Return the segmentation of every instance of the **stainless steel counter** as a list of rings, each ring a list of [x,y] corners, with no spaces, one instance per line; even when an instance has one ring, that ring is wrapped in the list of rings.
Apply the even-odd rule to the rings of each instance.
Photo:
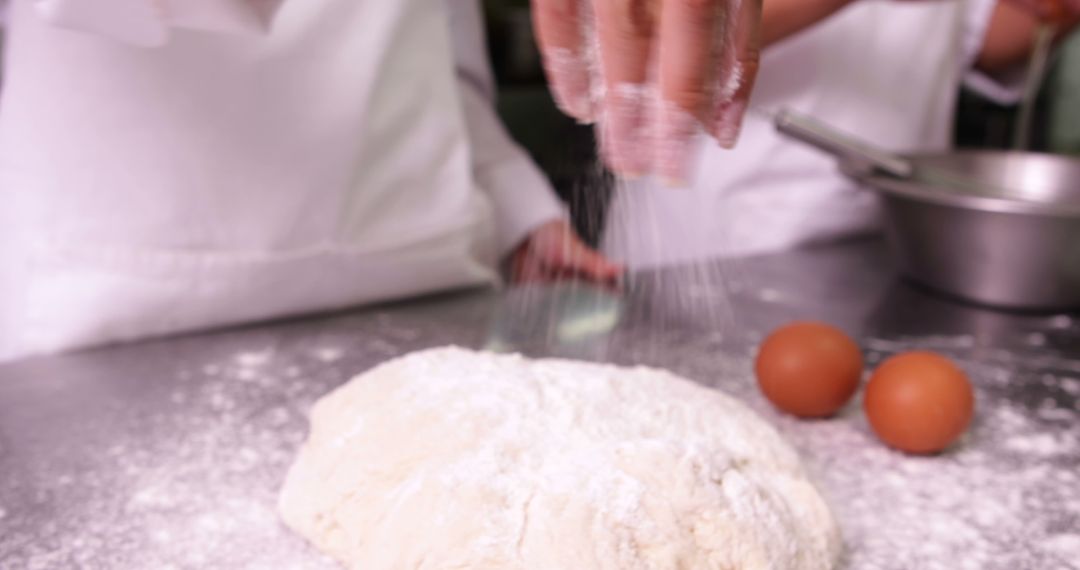
[[[1080,563],[1080,321],[1070,316],[1004,314],[942,300],[894,279],[887,252],[878,242],[857,242],[776,256],[636,274],[620,296],[572,284],[497,293],[490,291],[461,292],[349,313],[24,361],[0,366],[0,568],[335,568],[280,525],[274,514],[277,489],[306,431],[306,410],[317,397],[378,362],[414,349],[449,344],[666,367],[700,382],[736,394],[774,423],[799,449],[837,514],[846,538],[845,566],[855,568],[1070,568]],[[912,459],[877,445],[855,403],[831,421],[801,422],[775,414],[755,391],[750,371],[753,347],[768,330],[795,318],[825,319],[856,334],[873,363],[893,352],[918,347],[938,350],[957,358],[977,384],[977,420],[967,439],[940,457]]]

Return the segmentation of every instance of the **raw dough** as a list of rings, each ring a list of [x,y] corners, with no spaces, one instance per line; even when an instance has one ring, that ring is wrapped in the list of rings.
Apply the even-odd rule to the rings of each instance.
[[[839,531],[824,501],[806,478],[796,454],[769,425],[734,399],[660,370],[478,353],[453,347],[417,352],[378,366],[324,397],[313,407],[310,436],[288,476],[279,504],[285,522],[327,553],[356,570],[451,569],[590,570],[759,569],[794,570],[832,568],[840,551]]]

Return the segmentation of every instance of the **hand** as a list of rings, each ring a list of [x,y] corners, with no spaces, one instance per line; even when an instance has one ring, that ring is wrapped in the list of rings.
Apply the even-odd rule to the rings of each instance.
[[[564,220],[557,220],[545,224],[532,232],[529,236],[511,255],[509,261],[511,283],[532,282],[552,282],[567,278],[581,278],[594,283],[609,285],[615,285],[623,272],[623,268],[609,261],[602,255],[584,244]]]
[[[1055,22],[1062,22],[1080,16],[1080,0],[1011,0],[1011,2],[1020,6],[1032,13],[1042,21]]]
[[[702,127],[727,148],[735,144],[758,69],[762,0],[533,0],[537,34],[552,90],[563,111],[583,122],[599,121],[603,158],[616,173],[634,175],[652,171],[668,179],[684,180],[689,164],[694,136]]]

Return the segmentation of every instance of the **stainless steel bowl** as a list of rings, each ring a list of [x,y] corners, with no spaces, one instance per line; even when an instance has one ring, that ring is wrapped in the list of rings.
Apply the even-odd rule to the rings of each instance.
[[[848,175],[881,193],[885,205],[888,236],[904,272],[909,278],[940,291],[982,304],[1007,308],[1040,310],[1080,308],[1080,160],[1059,156],[1016,152],[964,151],[940,155],[910,155],[916,174],[906,181],[853,162],[841,164]],[[938,185],[933,177],[921,177],[920,172],[950,172],[950,178],[967,179],[970,185]]]

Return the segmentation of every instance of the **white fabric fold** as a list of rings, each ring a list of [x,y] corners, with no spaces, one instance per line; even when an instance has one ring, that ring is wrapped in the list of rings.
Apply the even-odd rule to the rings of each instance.
[[[169,35],[162,3],[156,0],[36,0],[35,6],[40,16],[47,22],[57,27],[80,31],[108,37],[127,43],[149,47],[159,46],[166,43]]]
[[[166,12],[170,23],[175,27],[230,34],[264,34],[269,32],[273,18],[283,0],[163,0],[166,4]]]
[[[170,20],[172,34],[160,48],[145,49],[98,34],[72,33],[42,19],[38,0],[15,0],[11,5],[0,129],[0,359],[318,312],[460,287],[490,284],[497,280],[491,200],[476,186],[442,3],[430,0],[305,0],[287,3],[274,18],[272,34],[243,36],[186,31]],[[107,31],[153,44],[151,35],[110,27],[114,22],[84,19]],[[210,12],[191,11],[184,25],[220,21]],[[72,0],[78,2],[106,7],[103,0]],[[66,16],[92,18],[91,13],[67,12]]]
[[[187,29],[226,34],[250,35],[267,33],[274,16],[281,4],[281,0],[35,0],[35,6],[40,16],[52,25],[110,38],[129,44],[147,47],[156,47],[168,43],[173,29]]]

